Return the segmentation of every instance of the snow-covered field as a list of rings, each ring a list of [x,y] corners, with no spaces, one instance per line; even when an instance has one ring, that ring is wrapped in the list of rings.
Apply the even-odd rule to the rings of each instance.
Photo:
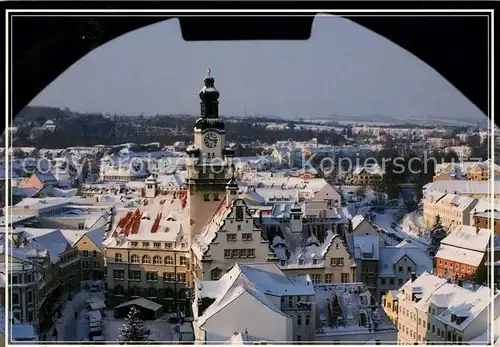
[[[387,209],[383,212],[377,213],[373,213],[372,220],[374,224],[385,230],[390,231],[400,237],[405,239],[416,240],[424,244],[429,244],[428,236],[424,227],[423,226],[423,218],[419,211],[419,210],[406,214],[401,217],[401,210],[395,209]],[[398,222],[399,218],[401,222]]]

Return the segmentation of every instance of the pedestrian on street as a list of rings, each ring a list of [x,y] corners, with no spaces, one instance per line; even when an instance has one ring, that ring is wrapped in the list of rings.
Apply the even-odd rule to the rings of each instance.
[[[54,337],[57,342],[58,340],[58,333],[56,328],[54,328],[53,334],[53,338]]]
[[[78,316],[78,312],[76,311],[74,312],[75,320],[77,320]]]

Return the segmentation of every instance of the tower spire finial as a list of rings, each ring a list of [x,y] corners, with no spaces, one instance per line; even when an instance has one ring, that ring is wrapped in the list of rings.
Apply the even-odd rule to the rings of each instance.
[[[210,65],[207,70],[209,78],[211,75],[211,70]]]

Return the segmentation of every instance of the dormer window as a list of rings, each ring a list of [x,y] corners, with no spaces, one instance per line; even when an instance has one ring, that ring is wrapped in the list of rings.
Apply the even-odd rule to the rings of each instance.
[[[280,260],[280,265],[282,266],[286,266],[286,260]]]
[[[317,265],[318,261],[318,258],[317,257],[313,257],[312,260],[313,265]]]
[[[299,265],[303,265],[304,264],[304,260],[302,256],[299,256],[298,259],[298,263]]]

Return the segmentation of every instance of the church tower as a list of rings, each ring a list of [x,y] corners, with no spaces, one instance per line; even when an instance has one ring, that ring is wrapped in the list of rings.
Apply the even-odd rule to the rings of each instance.
[[[226,132],[224,123],[219,118],[219,91],[214,87],[215,80],[208,69],[208,75],[204,80],[204,85],[199,94],[200,100],[200,118],[196,121],[194,129],[194,144],[186,149],[188,156],[188,170],[186,182],[189,190],[189,208],[191,228],[191,237],[194,238],[202,232],[220,205],[226,194],[226,187],[228,180],[232,177],[233,169],[230,161],[234,154],[234,150],[225,147],[225,138]]]

